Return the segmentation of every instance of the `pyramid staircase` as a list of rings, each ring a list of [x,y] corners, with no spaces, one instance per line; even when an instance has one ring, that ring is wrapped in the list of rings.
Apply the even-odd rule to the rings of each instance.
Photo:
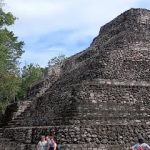
[[[11,121],[8,122],[8,124],[7,128],[20,125],[20,124],[23,120],[24,118],[24,114],[27,113],[30,108],[31,104],[32,104],[32,100],[25,100],[27,101],[18,102],[20,103],[18,108],[17,112],[15,112],[13,117]]]
[[[30,111],[30,107],[32,106],[33,101],[37,101],[35,100],[37,99],[43,95],[46,91],[48,89],[58,80],[58,76],[50,76],[45,79],[44,79],[34,86],[33,86],[31,90],[30,89],[31,94],[32,95],[28,94],[29,99],[28,97],[27,100],[21,101],[17,103],[18,107],[17,111],[13,113],[13,115],[12,119],[8,122],[7,126],[4,127],[6,128],[10,128],[18,126],[22,125],[21,124],[24,120],[24,115],[28,113]],[[38,88],[38,89],[35,88],[39,87]]]

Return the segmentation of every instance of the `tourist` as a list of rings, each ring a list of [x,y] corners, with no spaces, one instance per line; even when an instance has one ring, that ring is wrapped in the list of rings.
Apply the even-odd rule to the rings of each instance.
[[[48,144],[45,138],[45,136],[41,136],[41,140],[38,142],[37,146],[37,150],[48,150]]]
[[[57,145],[55,141],[54,140],[53,136],[47,136],[46,139],[48,143],[48,150],[56,150]]]
[[[52,142],[51,142],[49,134],[48,136],[47,134],[46,139],[48,146],[48,150],[50,149],[50,146]]]
[[[143,142],[145,141],[141,138],[139,138],[138,141],[138,143],[132,146],[131,149],[134,150],[150,150],[150,146],[147,144]]]
[[[61,144],[57,144],[57,150],[61,150],[62,149]]]

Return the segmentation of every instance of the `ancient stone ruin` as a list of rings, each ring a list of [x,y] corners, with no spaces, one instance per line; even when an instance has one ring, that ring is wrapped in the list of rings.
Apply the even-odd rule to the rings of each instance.
[[[23,101],[10,105],[6,112],[4,123],[0,130],[0,150],[34,150],[35,146],[39,139],[40,135],[52,133],[60,144],[61,144],[63,149],[70,150],[85,150],[89,149],[98,150],[124,150],[137,141],[138,136],[143,138],[150,143],[150,11],[145,9],[130,9],[102,27],[101,27],[99,35],[95,38],[89,48],[65,60],[63,64],[49,69],[49,76],[30,89],[27,96]]]

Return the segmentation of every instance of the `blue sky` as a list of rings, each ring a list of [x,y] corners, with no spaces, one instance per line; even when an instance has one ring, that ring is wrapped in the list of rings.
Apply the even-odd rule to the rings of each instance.
[[[150,0],[5,0],[6,5],[5,10],[10,11],[18,18],[16,22],[10,29],[14,31],[15,35],[21,40],[25,42],[24,48],[25,52],[22,57],[21,61],[22,65],[32,63],[38,64],[43,67],[47,66],[47,62],[53,57],[61,54],[65,54],[66,56],[70,56],[87,48],[90,44],[95,36],[97,36],[99,32],[101,26],[110,21],[121,13],[131,8],[145,8],[150,9]]]

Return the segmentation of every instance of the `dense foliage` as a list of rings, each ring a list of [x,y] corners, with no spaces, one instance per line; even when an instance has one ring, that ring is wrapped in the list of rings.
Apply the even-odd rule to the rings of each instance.
[[[2,114],[9,103],[17,100],[21,100],[26,94],[28,88],[34,84],[38,80],[41,75],[43,70],[37,65],[30,64],[23,67],[23,69],[21,72],[19,60],[24,52],[22,48],[23,48],[24,43],[19,41],[12,31],[9,31],[7,27],[13,24],[14,23],[16,18],[9,12],[10,13],[5,13],[1,7],[0,9],[0,114]]]
[[[43,74],[44,71],[45,70],[38,65],[30,64],[25,66],[24,66],[22,71],[21,82],[20,89],[17,96],[17,99],[21,99],[25,97],[29,88],[39,81]]]
[[[6,106],[10,101],[15,100],[15,96],[16,96],[19,90],[20,81],[19,74],[19,60],[24,51],[22,50],[23,44],[23,42],[19,42],[17,38],[14,34],[14,33],[8,30],[7,27],[8,26],[13,24],[16,18],[10,13],[5,13],[0,7],[0,111],[2,112]]]

